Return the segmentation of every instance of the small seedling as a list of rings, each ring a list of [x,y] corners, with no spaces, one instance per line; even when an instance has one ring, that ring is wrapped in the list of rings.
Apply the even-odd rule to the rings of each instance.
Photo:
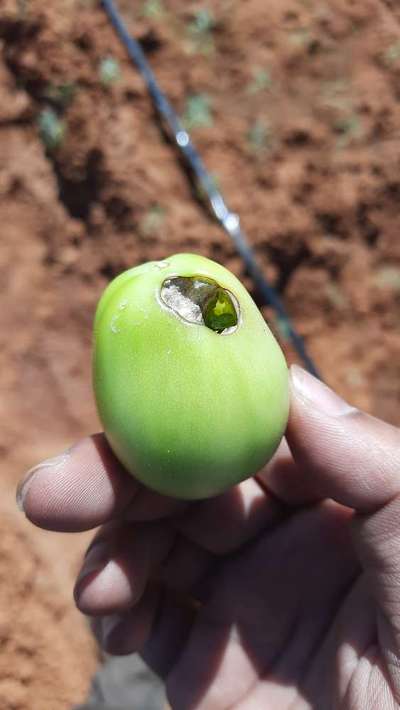
[[[248,132],[247,139],[251,149],[256,153],[266,150],[271,144],[271,129],[265,121],[258,119],[253,125]]]
[[[44,98],[52,102],[61,110],[65,110],[72,102],[76,94],[77,88],[77,84],[73,82],[66,82],[66,83],[57,85],[50,83],[47,86],[43,94]]]
[[[346,148],[352,140],[359,139],[362,135],[362,125],[359,116],[355,113],[350,114],[350,115],[339,118],[335,123],[335,130],[340,136],[337,141],[337,148]]]
[[[388,47],[384,54],[384,61],[388,66],[392,66],[400,62],[400,39],[392,44]]]
[[[400,293],[400,268],[393,266],[382,266],[377,272],[375,276],[374,281],[378,288],[389,288],[399,293]]]
[[[191,48],[193,52],[200,52],[206,55],[211,54],[215,48],[213,33],[216,26],[216,21],[211,11],[206,8],[202,8],[195,13],[193,21],[188,26],[188,33],[192,44]]]
[[[213,120],[211,108],[211,98],[205,94],[200,94],[198,95],[194,95],[187,97],[183,117],[183,121],[187,129],[190,130],[197,128],[210,128],[213,124]]]
[[[53,109],[49,108],[45,108],[40,113],[38,119],[39,134],[44,145],[48,151],[52,151],[58,148],[63,142],[65,135],[65,124]]]
[[[202,8],[195,13],[194,19],[190,26],[189,25],[191,31],[198,34],[207,33],[211,32],[215,27],[216,23],[213,15],[211,11],[207,8]]]
[[[289,33],[289,41],[295,46],[301,48],[305,48],[310,46],[313,40],[310,30],[306,28],[300,28],[293,31]]]
[[[140,231],[144,236],[148,236],[158,232],[162,226],[163,222],[164,222],[166,213],[164,208],[160,204],[156,204],[151,207],[143,217],[140,223]]]
[[[161,18],[165,14],[165,10],[163,4],[161,0],[148,0],[142,4],[141,15],[147,18],[157,20]]]
[[[248,85],[247,90],[247,94],[254,95],[261,92],[266,90],[270,90],[272,86],[272,80],[270,72],[264,69],[258,69],[253,69],[253,77],[252,81]]]
[[[345,309],[348,305],[348,300],[345,294],[338,284],[331,282],[327,282],[325,289],[326,295],[328,299],[332,305],[339,309]]]
[[[120,66],[118,60],[110,56],[103,58],[100,64],[99,71],[100,79],[101,83],[105,86],[111,85],[118,81],[121,77],[121,73]]]

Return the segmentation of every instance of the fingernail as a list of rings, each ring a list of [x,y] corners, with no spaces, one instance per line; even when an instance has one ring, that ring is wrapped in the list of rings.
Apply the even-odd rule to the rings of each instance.
[[[297,365],[292,365],[290,369],[292,385],[296,393],[313,405],[322,412],[330,416],[342,416],[350,413],[356,411],[355,408],[350,405],[326,385],[302,368]]]
[[[24,501],[34,478],[39,474],[42,469],[56,468],[64,464],[70,455],[71,449],[68,450],[57,456],[43,461],[30,469],[18,485],[16,493],[16,502],[18,507],[21,512],[24,512]]]
[[[77,604],[79,604],[80,598],[87,586],[90,580],[105,568],[110,558],[110,547],[108,543],[104,541],[99,541],[98,543],[94,543],[89,550],[86,556],[83,564],[76,581],[74,589],[74,597]]]

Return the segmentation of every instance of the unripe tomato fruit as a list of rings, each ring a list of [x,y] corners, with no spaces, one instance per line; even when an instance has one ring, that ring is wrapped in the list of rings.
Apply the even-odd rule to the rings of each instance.
[[[236,277],[221,265],[195,254],[177,254],[161,262],[149,262],[124,272],[108,285],[98,305],[94,328],[93,380],[98,411],[108,441],[116,456],[131,473],[148,487],[163,494],[184,499],[197,499],[215,495],[259,471],[272,456],[282,437],[288,418],[288,370],[281,350],[248,292]]]

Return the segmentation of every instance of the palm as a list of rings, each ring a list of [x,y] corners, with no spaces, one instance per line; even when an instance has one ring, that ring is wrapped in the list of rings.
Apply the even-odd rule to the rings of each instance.
[[[349,536],[349,512],[338,505],[325,503],[300,509],[232,554],[210,561],[209,569],[190,591],[202,601],[189,628],[182,616],[182,628],[185,639],[184,646],[177,644],[174,649],[166,647],[164,658],[158,658],[159,669],[167,676],[167,686],[173,707],[177,709],[209,709],[272,710],[316,708],[325,710],[335,707],[365,710],[383,707],[383,698],[388,699],[388,688],[376,640],[375,612],[367,594]],[[160,614],[158,628],[144,655],[154,664],[154,647],[160,648],[157,635],[166,636],[162,625],[169,623],[172,602],[170,597],[165,615]]]
[[[250,479],[217,498],[188,505],[149,492],[122,469],[102,435],[87,438],[61,457],[42,463],[22,484],[18,496],[29,519],[47,529],[73,532],[103,526],[87,554],[74,591],[78,609],[94,618],[94,629],[104,650],[121,655],[139,650],[151,667],[164,678],[173,710],[391,710],[400,706],[400,537],[399,430],[353,409],[306,373],[293,369],[291,382],[291,412],[286,437],[291,450],[284,444],[257,479]]]

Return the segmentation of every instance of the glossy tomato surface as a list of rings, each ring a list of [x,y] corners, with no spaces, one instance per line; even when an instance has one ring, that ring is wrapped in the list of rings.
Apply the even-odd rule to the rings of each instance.
[[[215,495],[258,471],[270,458],[278,446],[286,426],[288,414],[288,370],[281,350],[251,297],[239,280],[221,265],[195,254],[178,254],[160,262],[150,262],[124,272],[107,287],[97,307],[94,332],[93,379],[98,410],[108,440],[116,456],[135,477],[149,487],[163,494],[186,499],[202,498]],[[192,322],[165,303],[162,296],[165,285],[179,279],[215,284],[237,310],[236,326],[214,331],[203,322]]]

